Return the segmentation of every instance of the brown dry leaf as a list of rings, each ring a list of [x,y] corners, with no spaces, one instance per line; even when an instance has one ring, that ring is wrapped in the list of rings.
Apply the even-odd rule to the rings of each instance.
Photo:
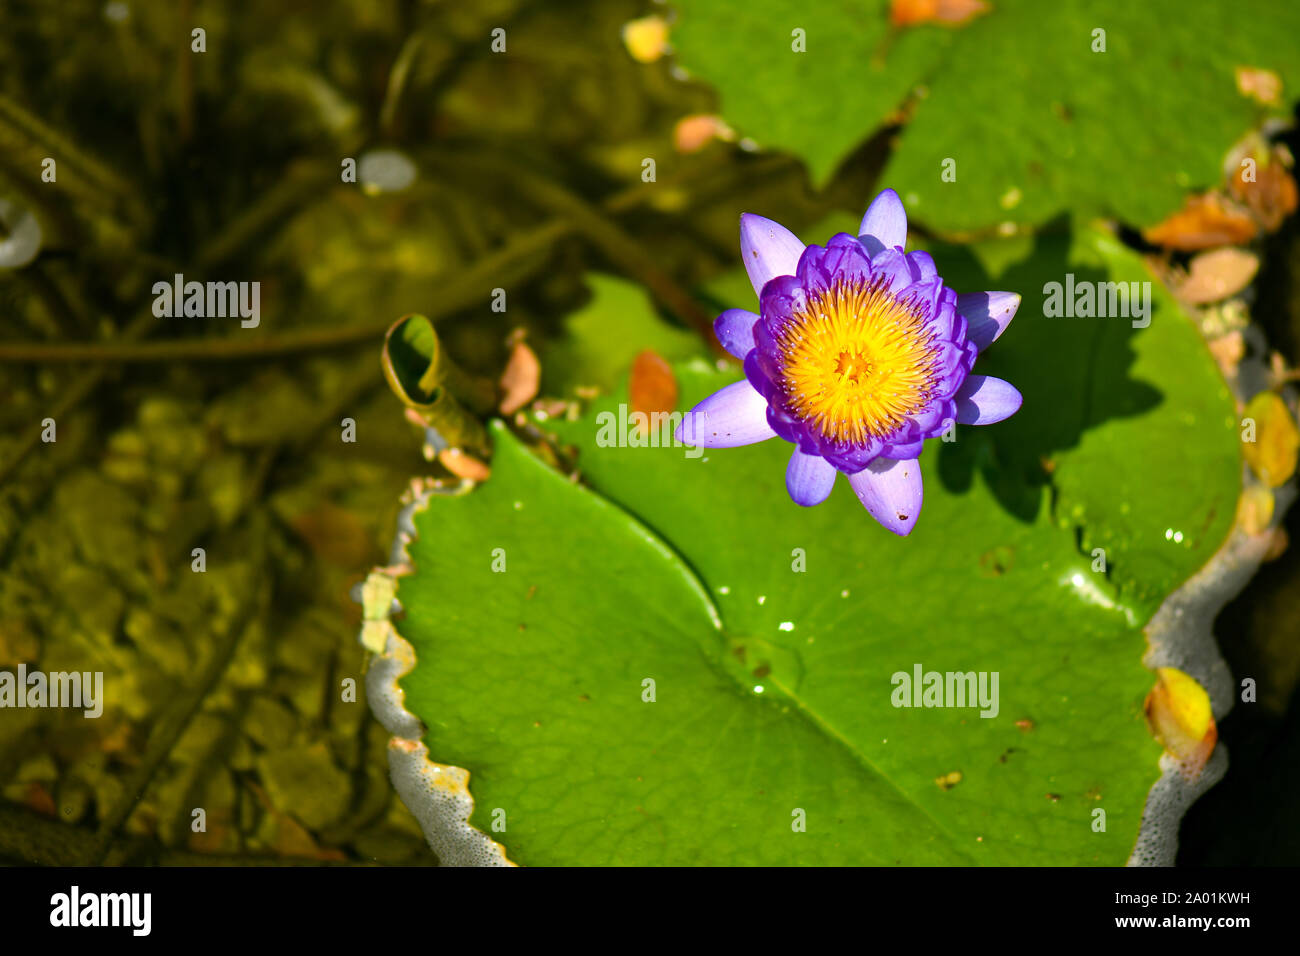
[[[1252,252],[1232,246],[1228,246],[1198,254],[1190,261],[1187,278],[1176,284],[1174,291],[1183,302],[1193,305],[1202,305],[1220,301],[1233,295],[1245,288],[1254,279],[1259,267],[1259,258]]]
[[[653,421],[656,413],[664,414],[672,412],[676,407],[678,396],[678,386],[671,368],[663,358],[651,350],[644,350],[634,359],[629,382],[629,405],[632,413],[641,412],[646,418],[637,422],[643,437],[649,431],[648,424]]]
[[[536,396],[539,388],[541,369],[539,360],[533,350],[521,340],[517,340],[514,344],[509,358],[500,379],[499,386],[503,397],[499,405],[499,410],[502,415],[510,415],[522,408]]]
[[[1217,192],[1188,197],[1183,208],[1160,223],[1143,231],[1143,236],[1148,242],[1180,251],[1197,251],[1225,245],[1241,244],[1255,237],[1258,231],[1255,221],[1248,212]]]
[[[896,26],[912,26],[929,23],[951,26],[961,26],[975,17],[989,12],[991,8],[990,4],[981,0],[892,0],[890,14],[890,22]]]
[[[1247,168],[1241,168],[1231,177],[1229,185],[1231,194],[1246,205],[1265,232],[1273,232],[1278,229],[1286,217],[1296,211],[1298,199],[1297,185],[1288,168],[1287,153],[1274,149],[1261,158],[1251,156],[1256,160],[1252,182],[1247,177]]]

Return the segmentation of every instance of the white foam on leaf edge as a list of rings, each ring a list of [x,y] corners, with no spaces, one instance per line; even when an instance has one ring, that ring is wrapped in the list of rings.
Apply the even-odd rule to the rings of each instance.
[[[422,740],[425,731],[422,721],[406,709],[399,681],[416,666],[415,648],[390,626],[383,654],[373,655],[366,676],[366,692],[372,713],[392,736],[387,747],[390,778],[399,797],[419,822],[430,847],[443,866],[512,866],[504,847],[468,823],[475,804],[469,789],[469,770],[432,761]],[[415,538],[414,514],[425,507],[432,495],[440,492],[436,489],[420,493],[400,512],[391,563],[396,566],[409,562],[406,546]],[[460,493],[468,489],[462,486],[450,493]]]

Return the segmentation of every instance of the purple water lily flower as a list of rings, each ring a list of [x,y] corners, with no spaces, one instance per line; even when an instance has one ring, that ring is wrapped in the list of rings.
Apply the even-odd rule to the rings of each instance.
[[[779,223],[750,213],[741,216],[741,248],[746,269],[759,299],[760,313],[731,308],[717,318],[714,331],[725,348],[744,363],[745,379],[721,389],[693,408],[676,431],[685,445],[734,448],[779,436],[795,445],[786,474],[787,491],[798,505],[813,506],[829,497],[838,472],[844,472],[855,494],[873,517],[896,535],[909,535],[921,511],[923,492],[918,458],[924,441],[940,435],[954,423],[983,425],[1001,421],[1019,410],[1022,395],[1004,379],[970,373],[978,354],[1001,335],[1022,299],[1012,292],[958,294],[944,284],[928,252],[903,253],[908,225],[903,204],[893,189],[885,189],[870,205],[855,237],[841,232],[824,246],[805,245]]]

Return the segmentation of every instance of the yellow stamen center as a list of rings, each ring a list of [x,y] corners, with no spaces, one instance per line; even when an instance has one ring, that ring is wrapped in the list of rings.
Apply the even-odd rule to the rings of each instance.
[[[913,305],[899,302],[883,285],[839,282],[817,299],[809,298],[806,311],[794,315],[777,339],[783,359],[782,384],[790,410],[830,440],[860,444],[870,436],[882,437],[894,434],[907,418],[922,408],[932,389],[935,376],[933,334]]]

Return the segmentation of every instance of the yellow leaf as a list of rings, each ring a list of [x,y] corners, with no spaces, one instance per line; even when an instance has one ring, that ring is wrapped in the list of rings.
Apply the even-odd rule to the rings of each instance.
[[[1254,441],[1243,441],[1243,454],[1248,464],[1261,481],[1273,488],[1281,486],[1294,474],[1300,449],[1300,433],[1284,401],[1275,392],[1265,391],[1256,395],[1246,407],[1243,420],[1254,422]]]
[[[651,15],[624,23],[622,34],[624,43],[630,55],[637,61],[643,63],[652,63],[661,58],[668,48],[668,25],[662,17]]]
[[[1213,718],[1208,694],[1194,678],[1175,668],[1158,668],[1156,685],[1146,699],[1145,711],[1153,733],[1167,751],[1183,762],[1186,768],[1194,773],[1198,773],[1210,756],[1217,740],[1217,729]]]

